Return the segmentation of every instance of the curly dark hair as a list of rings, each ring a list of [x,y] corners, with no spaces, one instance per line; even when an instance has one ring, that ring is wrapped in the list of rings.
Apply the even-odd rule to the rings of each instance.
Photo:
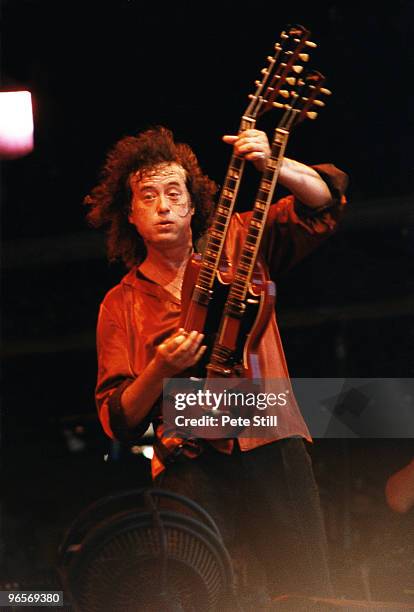
[[[191,224],[194,242],[205,232],[209,225],[214,211],[214,197],[218,186],[203,173],[195,155],[188,145],[175,142],[171,131],[160,125],[140,133],[136,136],[128,136],[118,141],[108,154],[101,172],[100,180],[83,202],[90,207],[87,217],[88,222],[94,227],[105,227],[107,237],[107,254],[110,262],[122,260],[128,269],[145,260],[146,250],[143,240],[136,229],[128,220],[131,204],[132,192],[129,179],[132,173],[142,169],[149,169],[163,163],[178,163],[186,170],[186,185],[189,192],[195,209]]]

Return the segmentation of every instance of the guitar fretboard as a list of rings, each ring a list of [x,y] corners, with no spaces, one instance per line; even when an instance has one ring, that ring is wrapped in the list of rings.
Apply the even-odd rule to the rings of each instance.
[[[225,307],[225,314],[235,317],[242,316],[244,309],[244,303],[249,287],[260,243],[279,173],[288,139],[289,133],[286,129],[277,128],[271,150],[271,154],[266,166],[259,188],[244,244],[238,262]]]
[[[230,162],[212,225],[209,230],[208,238],[199,272],[197,282],[193,296],[193,300],[203,303],[208,297],[213,286],[216,273],[219,263],[229,223],[241,181],[245,162],[243,158],[233,153]],[[239,133],[243,132],[244,130],[254,128],[255,122],[254,118],[243,117],[241,123]]]

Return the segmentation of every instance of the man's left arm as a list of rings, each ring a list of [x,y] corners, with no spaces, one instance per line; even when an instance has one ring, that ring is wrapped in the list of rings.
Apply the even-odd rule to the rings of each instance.
[[[323,241],[335,231],[346,201],[345,192],[348,182],[348,176],[332,164],[320,164],[312,167],[285,157],[282,162],[278,178],[278,183],[289,190],[291,194],[270,207],[261,246],[261,252],[270,268],[271,276],[275,278],[288,270],[316,248]],[[247,130],[236,136],[224,136],[223,140],[234,147],[235,153],[252,162],[259,171],[264,172],[270,151],[267,135],[260,130]],[[252,213],[244,213],[235,216],[229,230],[231,243],[233,234],[234,246],[238,242],[244,233],[241,226],[246,230]]]
[[[315,169],[297,161],[285,157],[282,163],[278,179],[278,183],[289,190],[301,203],[313,209],[321,209],[332,204],[333,196],[329,188],[327,183]]]
[[[347,186],[347,176],[331,164],[324,164],[312,167],[284,156],[278,178],[278,183],[286,188],[304,205],[314,209],[323,208],[332,204],[335,199],[340,199]],[[266,133],[260,130],[248,129],[236,136],[230,135],[223,136],[224,142],[233,145],[235,154],[243,156],[247,160],[251,161],[259,172],[264,172],[266,165],[271,153],[269,142]],[[321,173],[316,170],[320,169]]]

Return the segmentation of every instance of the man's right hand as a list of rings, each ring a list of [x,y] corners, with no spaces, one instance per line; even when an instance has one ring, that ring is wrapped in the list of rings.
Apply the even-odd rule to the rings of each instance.
[[[206,345],[200,346],[205,335],[196,331],[187,332],[181,328],[157,347],[154,359],[157,369],[159,369],[161,376],[166,377],[173,376],[191,367],[197,363],[207,348]]]

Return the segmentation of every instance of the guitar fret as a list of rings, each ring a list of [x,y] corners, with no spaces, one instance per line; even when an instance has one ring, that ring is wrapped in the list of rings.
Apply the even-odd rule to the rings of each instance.
[[[267,189],[269,192],[272,186],[272,179],[268,179],[265,177],[264,177],[261,182],[261,184],[262,188]]]
[[[261,211],[256,211],[256,214],[254,214],[251,220],[251,227],[250,225],[248,232],[252,231],[256,233],[256,236],[259,232],[260,234],[260,229],[263,227],[265,218],[265,213]]]
[[[228,177],[225,182],[225,188],[227,191],[234,192],[236,188],[237,184],[237,180],[233,179],[232,177]],[[223,193],[224,195],[224,190]]]
[[[246,270],[246,271],[250,270],[250,266],[246,264],[239,262],[238,267],[239,268],[243,269],[241,270]]]
[[[234,282],[232,288],[231,294],[231,298],[233,298],[236,296],[241,295],[239,294],[243,295],[244,291],[243,289],[244,285],[244,283],[243,282],[241,287],[238,287],[235,281]]]
[[[257,240],[257,236],[251,235],[249,234],[246,238],[246,243],[252,244],[253,246],[256,245]]]
[[[225,230],[226,224],[227,223],[223,223],[216,221],[215,224],[216,229],[219,229],[217,230],[222,231],[218,227],[220,224]]]
[[[266,211],[260,210],[256,208],[253,211],[252,216],[252,220],[257,222],[262,223]]]
[[[216,254],[219,252],[220,245],[220,241],[218,244],[212,240],[208,240],[207,246],[206,248],[206,252],[212,252]]]
[[[221,209],[227,212],[225,213],[228,214],[230,210],[232,202],[232,199],[227,197],[223,197],[225,196],[221,197],[219,203],[217,207],[217,210]]]
[[[215,220],[214,226],[220,225],[225,226],[227,222],[227,218],[224,214],[220,213],[221,214],[218,214],[216,219]]]
[[[240,270],[238,270],[235,276],[236,281],[236,285],[238,284],[245,285],[247,278],[247,271],[245,270],[238,271]]]
[[[198,282],[199,281],[206,283],[207,287],[210,283],[212,278],[212,275],[210,271],[204,268],[201,268],[200,270]]]
[[[250,223],[251,223],[251,227],[249,228],[249,232],[252,233],[253,233],[257,236],[261,227],[262,227],[262,223],[260,221],[253,219],[252,219]]]
[[[262,201],[267,202],[270,191],[266,191],[265,189],[261,188],[260,187],[258,194],[258,199]]]
[[[205,254],[209,255],[210,256],[215,256],[217,252],[217,247],[216,249],[215,245],[207,245],[207,247],[205,250]]]
[[[209,240],[208,241],[209,246],[211,245],[218,246],[220,244],[220,240],[217,236],[213,235],[215,236],[210,236]]]
[[[207,261],[203,261],[203,267],[206,267],[212,270],[215,270],[215,265],[214,265],[211,263]]]
[[[221,206],[220,205],[217,209],[217,217],[222,216],[220,217],[224,217],[225,221],[227,219],[227,215],[228,211],[227,209]]]
[[[198,282],[198,288],[205,292],[209,290],[209,285],[208,283],[204,283],[204,285],[202,281],[200,282]]]

